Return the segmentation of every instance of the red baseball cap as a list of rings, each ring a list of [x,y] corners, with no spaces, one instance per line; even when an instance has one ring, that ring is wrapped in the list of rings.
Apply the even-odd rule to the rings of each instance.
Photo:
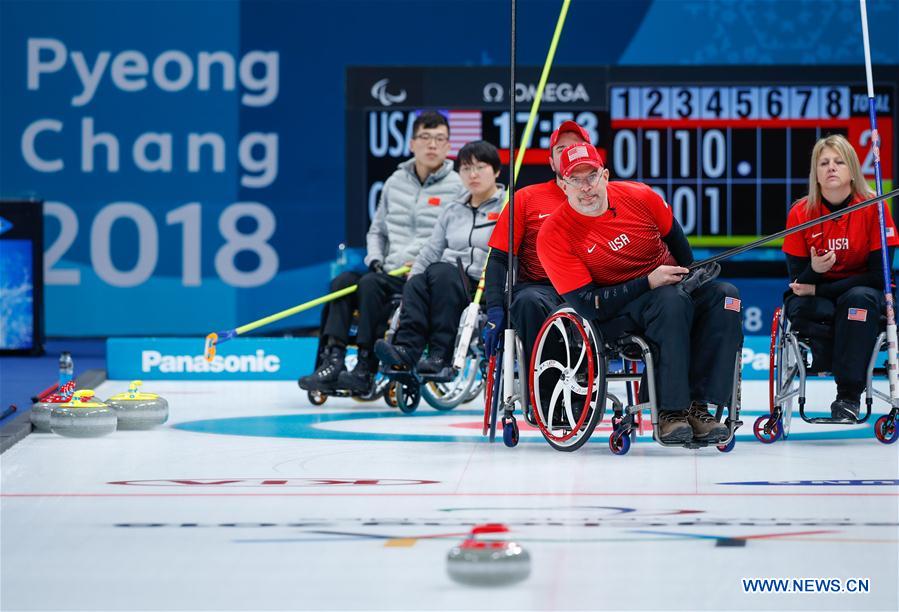
[[[586,165],[595,168],[602,168],[604,164],[602,159],[595,147],[589,143],[578,143],[566,147],[561,154],[560,159],[560,175],[567,178],[577,166]]]
[[[591,142],[590,136],[587,130],[574,121],[569,120],[562,123],[552,134],[550,138],[550,148],[554,148],[562,133],[569,132],[573,133],[581,138],[585,142]]]

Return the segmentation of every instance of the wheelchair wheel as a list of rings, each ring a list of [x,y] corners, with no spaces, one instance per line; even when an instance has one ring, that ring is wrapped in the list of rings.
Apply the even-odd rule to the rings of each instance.
[[[781,434],[781,421],[779,420],[768,426],[770,416],[766,415],[761,415],[755,422],[753,428],[753,432],[756,438],[761,442],[765,444],[770,444],[778,440]]]
[[[398,408],[397,399],[397,394],[396,390],[397,384],[391,380],[387,385],[384,391],[384,395],[383,395],[385,402],[389,407],[394,408]]]
[[[887,444],[893,444],[899,437],[899,428],[894,420],[891,426],[888,414],[877,419],[874,428],[875,437],[882,443]]]
[[[507,420],[505,416],[502,420],[503,432],[503,438],[504,444],[508,447],[515,447],[519,442],[519,431],[516,419],[513,417]]]
[[[624,455],[629,451],[631,442],[630,441],[630,436],[626,433],[615,430],[609,437],[609,446],[612,453],[618,455]]]
[[[476,400],[483,393],[485,385],[485,379],[479,371],[472,386],[461,402],[466,403]]]
[[[327,400],[328,396],[322,392],[313,390],[311,391],[307,391],[307,397],[310,403],[315,406],[320,406],[324,404]]]
[[[717,450],[723,453],[728,453],[734,449],[736,440],[736,435],[726,444],[716,446]]]
[[[480,364],[476,355],[471,350],[465,362],[464,369],[458,372],[454,380],[449,382],[429,382],[422,386],[421,393],[427,404],[438,410],[450,410],[464,402],[471,392],[479,375]]]
[[[398,409],[405,414],[410,414],[418,408],[421,398],[421,388],[417,385],[407,385],[396,383],[394,386],[396,394],[396,401]]]
[[[790,430],[794,400],[793,398],[782,400],[777,405],[777,396],[785,394],[792,385],[799,367],[798,361],[799,357],[786,335],[786,322],[781,308],[777,308],[772,318],[771,339],[769,358],[769,414],[775,414],[776,409],[780,407],[779,432],[778,437],[788,438]]]
[[[588,441],[602,412],[597,408],[605,404],[605,361],[596,354],[597,338],[590,323],[582,319],[569,307],[561,307],[545,321],[538,334],[536,344],[531,360],[530,392],[532,409],[537,425],[547,442],[554,448],[561,451],[574,451]]]

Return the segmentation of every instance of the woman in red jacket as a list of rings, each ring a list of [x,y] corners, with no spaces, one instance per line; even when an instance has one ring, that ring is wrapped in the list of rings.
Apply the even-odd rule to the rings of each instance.
[[[885,309],[882,253],[877,206],[869,206],[833,220],[818,224],[786,237],[783,246],[792,280],[785,302],[785,313],[796,331],[811,338],[814,357],[813,370],[820,371],[832,370],[837,386],[837,397],[830,407],[833,418],[855,418],[859,415],[860,396],[865,387],[868,362],[881,327],[881,314]],[[831,135],[818,140],[812,151],[808,196],[797,201],[789,212],[787,228],[857,204],[875,195],[864,180],[857,154],[843,135]],[[899,245],[896,228],[891,215],[886,214],[886,231],[888,247]],[[892,262],[893,249],[889,248],[888,261]]]

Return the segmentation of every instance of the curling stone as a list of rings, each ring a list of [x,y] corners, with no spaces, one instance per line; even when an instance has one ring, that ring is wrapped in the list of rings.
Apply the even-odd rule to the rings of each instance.
[[[140,430],[149,429],[158,425],[165,423],[168,417],[168,405],[165,399],[155,394],[149,393],[142,393],[138,391],[143,381],[137,380],[131,382],[127,391],[113,396],[106,400],[106,404],[115,410],[118,418],[118,430]]]
[[[50,433],[50,415],[53,407],[70,400],[75,390],[75,382],[70,380],[56,392],[37,402],[33,403],[31,411],[31,421],[36,431]]]
[[[104,403],[95,399],[93,390],[80,390],[75,392],[72,398],[67,402],[54,405],[51,411],[50,420],[50,429],[55,433],[69,437],[96,437],[108,434],[116,430],[117,422],[116,412]]]
[[[531,572],[530,554],[517,543],[505,540],[480,540],[476,538],[478,534],[508,532],[504,525],[489,524],[475,527],[468,538],[462,544],[451,549],[447,556],[447,569],[451,578],[457,582],[471,586],[502,586],[514,584],[527,578]]]

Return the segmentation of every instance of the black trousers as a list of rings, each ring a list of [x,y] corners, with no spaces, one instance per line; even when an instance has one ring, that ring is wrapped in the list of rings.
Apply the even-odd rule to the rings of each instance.
[[[547,317],[564,301],[550,284],[520,283],[513,287],[511,310],[511,323],[517,334],[521,338],[527,361],[524,367],[529,367],[532,352],[540,329]]]
[[[383,335],[386,331],[390,314],[390,297],[403,292],[404,277],[394,277],[387,274],[370,272],[363,275],[352,272],[344,272],[332,280],[330,288],[332,292],[357,284],[359,286],[356,292],[329,303],[323,313],[322,335],[335,340],[345,345],[349,342],[349,332],[354,310],[359,309],[359,318],[357,336],[357,344],[360,348],[371,349],[376,339]]]
[[[393,342],[398,346],[402,346],[417,362],[427,344],[430,356],[438,356],[446,360],[451,360],[461,314],[472,298],[465,288],[457,266],[446,262],[437,262],[429,266],[422,272],[410,278],[403,289],[403,305],[400,316],[399,327]],[[472,286],[478,282],[470,280]]]
[[[818,296],[788,296],[785,300],[785,313],[798,333],[809,335],[814,358],[813,369],[820,371],[831,370],[838,386],[860,393],[866,382],[868,363],[881,327],[880,317],[885,308],[885,300],[882,291],[867,287],[853,287],[834,300]],[[865,310],[864,321],[849,318],[849,308]],[[827,330],[832,330],[832,340],[827,337]]]
[[[644,294],[626,306],[622,313],[635,322],[639,334],[650,343],[656,368],[655,378],[659,410],[678,411],[687,409],[692,401],[705,402],[721,405],[729,403],[731,398],[737,352],[742,344],[742,316],[740,312],[724,308],[726,298],[739,298],[739,292],[733,285],[719,281],[710,281],[688,294],[675,285],[659,287]]]

